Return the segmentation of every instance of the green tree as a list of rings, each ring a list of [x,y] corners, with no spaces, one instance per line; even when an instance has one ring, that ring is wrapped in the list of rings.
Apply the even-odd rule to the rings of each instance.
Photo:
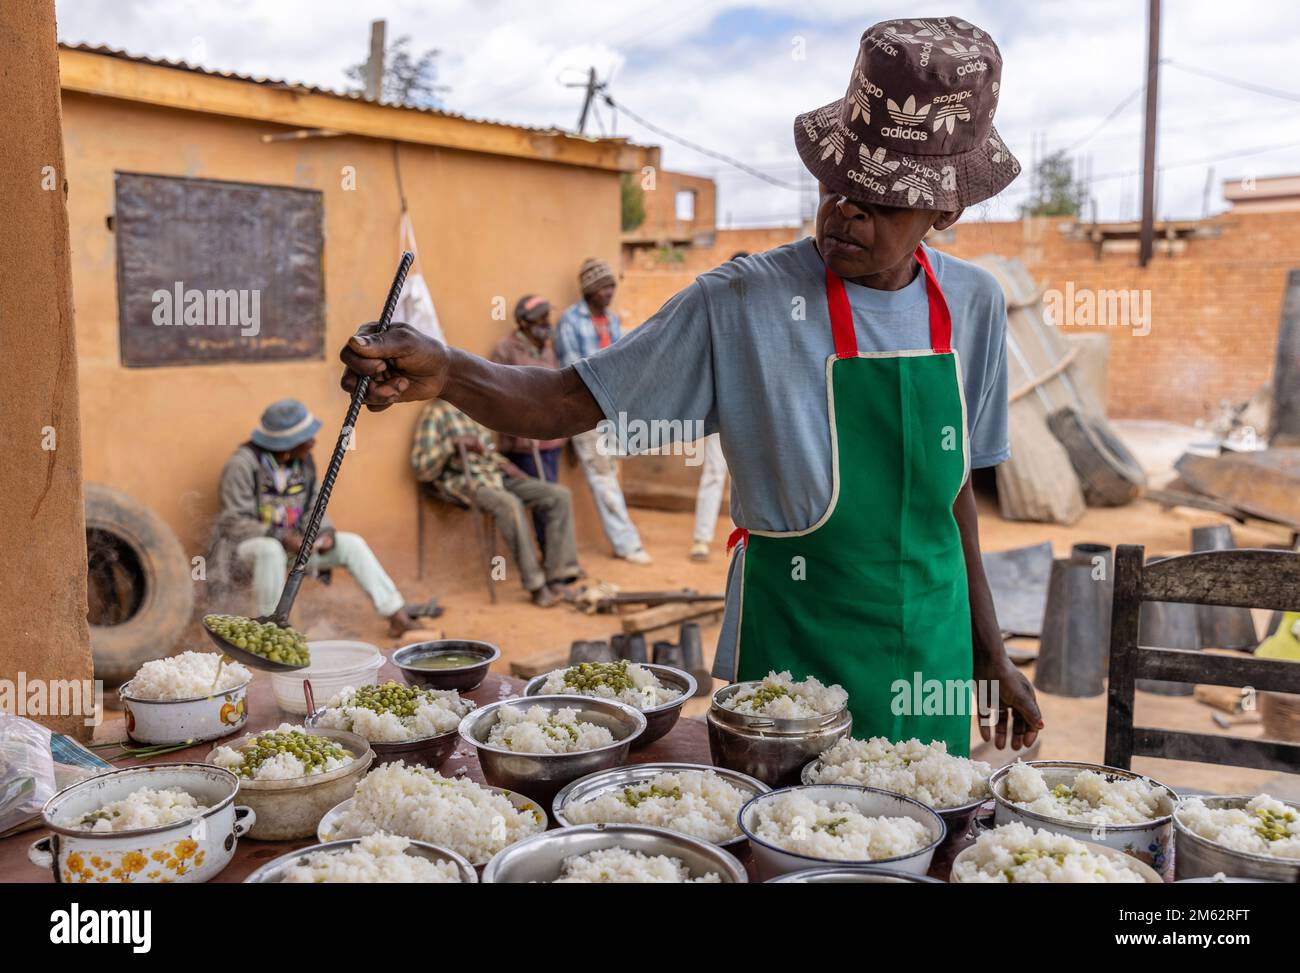
[[[622,230],[626,232],[639,228],[645,220],[645,207],[644,194],[632,173],[622,173],[620,178],[621,196]]]
[[[430,48],[416,58],[409,51],[410,35],[403,35],[391,43],[386,50],[381,100],[392,103],[425,108],[442,108],[444,104],[439,96],[450,90],[449,86],[438,83],[437,60],[441,51]],[[344,74],[353,83],[348,92],[356,94],[364,94],[367,69],[367,61],[347,67]]]
[[[1071,159],[1065,150],[1060,150],[1044,157],[1037,165],[1037,188],[1030,200],[1020,206],[1021,216],[1078,216],[1087,198],[1087,187],[1075,178]]]

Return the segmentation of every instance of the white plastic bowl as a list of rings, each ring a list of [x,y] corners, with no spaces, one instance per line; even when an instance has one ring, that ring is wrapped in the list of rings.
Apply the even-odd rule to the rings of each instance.
[[[272,689],[280,708],[291,713],[305,715],[308,711],[303,689],[303,679],[310,680],[313,694],[318,706],[324,705],[328,699],[344,688],[376,684],[377,675],[385,660],[381,652],[373,645],[359,641],[343,640],[324,640],[308,642],[312,663],[306,668],[285,672],[271,672]]]

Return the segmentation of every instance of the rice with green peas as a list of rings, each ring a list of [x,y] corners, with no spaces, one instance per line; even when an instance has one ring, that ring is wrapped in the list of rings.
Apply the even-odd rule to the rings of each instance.
[[[711,770],[663,772],[616,792],[602,794],[596,798],[571,804],[564,809],[564,815],[572,824],[615,823],[657,826],[715,843],[726,841],[741,835],[737,821],[740,808],[750,796]]]
[[[280,882],[290,884],[303,883],[462,883],[461,871],[454,862],[443,860],[436,861],[405,852],[412,842],[406,837],[381,833],[361,837],[359,842],[347,848],[312,852],[284,871]]]
[[[550,710],[536,705],[526,708],[506,705],[499,708],[497,721],[490,729],[486,743],[515,753],[556,754],[582,752],[615,743],[615,738],[608,728],[579,719],[579,710],[571,707]]]
[[[572,694],[615,700],[643,710],[656,707],[680,698],[682,691],[675,687],[664,685],[649,668],[623,660],[612,662],[583,663],[549,673],[539,690],[539,695]]]
[[[1300,811],[1266,794],[1260,794],[1249,801],[1244,808],[1210,808],[1200,798],[1188,798],[1177,809],[1177,819],[1192,832],[1207,840],[1239,852],[1288,859],[1300,859]]]
[[[953,879],[965,883],[1143,883],[1144,876],[1121,859],[1097,853],[1086,844],[1066,835],[1032,828],[1018,821],[981,834],[969,851],[963,853],[953,867]]]
[[[311,733],[303,727],[282,723],[275,729],[257,735],[237,749],[226,746],[219,746],[213,754],[213,763],[249,780],[284,780],[307,776],[318,776],[344,767],[355,758],[348,750],[329,738]]]
[[[910,817],[865,815],[848,801],[817,800],[794,790],[757,803],[751,830],[758,838],[781,849],[809,857],[829,861],[862,861],[894,858],[918,852],[933,842],[929,827]]]
[[[822,754],[811,775],[811,784],[850,784],[878,788],[907,796],[938,809],[953,808],[969,804],[986,796],[992,767],[987,763],[949,754],[943,740],[924,745],[917,738],[893,744],[883,737],[872,737],[866,741],[843,737]]]
[[[429,768],[406,766],[401,760],[370,771],[357,787],[351,807],[340,816],[327,840],[363,836],[381,831],[447,847],[477,864],[485,863],[496,852],[546,828],[546,814],[534,805],[519,810],[504,795],[466,778],[448,778]]]
[[[566,858],[554,883],[720,883],[721,879],[717,872],[710,872],[693,879],[683,860],[666,855],[647,855],[641,852],[615,847],[610,847]]]
[[[354,732],[371,742],[390,743],[422,739],[454,731],[461,720],[473,707],[472,702],[463,699],[455,690],[437,690],[405,685],[390,681],[380,686],[346,687],[329,700],[318,721],[320,726]]]
[[[156,789],[141,787],[124,798],[105,804],[64,826],[96,833],[105,833],[152,828],[190,820],[208,810],[208,806],[201,804],[194,796],[176,787]]]
[[[789,671],[771,672],[759,682],[749,685],[726,698],[721,704],[723,708],[745,715],[770,717],[777,719],[800,719],[831,715],[845,708],[849,694],[838,684],[827,687],[811,675],[801,682],[796,682]]]
[[[1115,825],[1144,823],[1170,814],[1173,810],[1172,801],[1163,789],[1142,778],[1108,780],[1103,774],[1089,770],[1079,771],[1070,784],[1062,783],[1049,787],[1040,768],[1018,761],[1009,770],[1002,785],[1002,796],[1019,807],[1048,817],[1080,823]]]

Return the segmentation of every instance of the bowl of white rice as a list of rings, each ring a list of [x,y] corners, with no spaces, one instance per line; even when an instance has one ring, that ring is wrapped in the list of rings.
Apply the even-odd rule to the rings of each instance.
[[[1300,803],[1280,800],[1265,794],[1251,796],[1187,797],[1180,802],[1174,816],[1175,844],[1175,879],[1209,878],[1219,872],[1238,879],[1253,879],[1293,883],[1300,882]]]
[[[144,663],[131,679],[119,688],[118,693],[123,705],[127,734],[135,742],[148,745],[194,743],[216,739],[237,731],[247,720],[246,690],[252,679],[251,670],[217,653],[187,651],[177,655]]]
[[[449,849],[399,836],[378,832],[362,837],[318,844],[286,854],[262,866],[243,880],[248,884],[349,884],[394,883],[473,884],[478,882],[477,872],[465,858]]]
[[[529,697],[540,695],[580,695],[622,702],[641,711],[647,719],[646,729],[633,744],[634,749],[643,747],[667,734],[677,722],[685,702],[694,696],[697,684],[693,676],[685,671],[668,666],[618,660],[610,662],[581,663],[535,677],[526,684],[523,695]]]
[[[857,867],[825,867],[787,873],[768,880],[768,884],[944,884],[941,880],[929,877],[891,869],[861,866]]]
[[[496,852],[546,829],[546,812],[535,802],[524,795],[504,789],[480,784],[466,777],[444,777],[435,770],[396,762],[376,767],[359,782],[355,795],[325,814],[318,827],[317,838],[322,842],[361,837],[381,831],[448,848],[477,866],[484,865]]]
[[[53,796],[42,809],[43,824],[53,832],[30,845],[28,856],[35,865],[51,869],[55,880],[64,883],[204,883],[220,872],[232,859],[237,841],[257,819],[250,807],[234,804],[239,787],[237,776],[221,768],[197,763],[167,763],[110,771],[69,786]]]
[[[988,781],[995,803],[994,826],[1016,822],[1101,844],[1137,858],[1161,873],[1167,866],[1172,842],[1172,814],[1179,797],[1170,787],[1133,772],[1106,766],[1073,761],[1016,761],[997,770]]]
[[[304,721],[308,727],[340,729],[357,734],[370,742],[377,763],[402,762],[439,767],[454,753],[458,738],[457,730],[462,718],[475,708],[475,702],[461,697],[456,690],[440,690],[389,682],[383,684],[344,688]]]
[[[860,740],[845,737],[806,765],[802,773],[804,784],[842,783],[873,787],[915,799],[937,811],[947,824],[950,839],[960,838],[966,831],[974,814],[989,796],[988,782],[993,770],[988,763],[948,753],[946,743],[937,740],[926,745],[916,738],[894,743],[881,736]]]
[[[509,847],[492,858],[482,875],[484,883],[643,883],[747,883],[746,870],[737,859],[717,845],[661,828],[624,824],[592,824],[549,831]]]
[[[950,879],[953,883],[1039,884],[1044,883],[1162,883],[1160,876],[1147,864],[1114,848],[1081,840],[1062,833],[1032,827],[1020,822],[1013,822],[986,831],[954,859]]]
[[[803,766],[852,732],[852,716],[847,707],[848,693],[837,685],[827,686],[812,676],[796,681],[789,671],[769,673],[763,680],[731,684],[716,691],[706,718],[712,763],[756,778],[775,788],[799,783]]]
[[[782,874],[817,867],[871,865],[922,875],[928,872],[934,853],[946,835],[946,825],[934,810],[913,799],[878,789],[845,784],[797,785],[753,797],[740,811],[739,827],[749,839],[760,878],[764,881]]]
[[[313,836],[324,814],[352,794],[375,757],[370,745],[364,738],[350,732],[326,728],[311,728],[285,723],[275,729],[247,735],[211,750],[206,761],[231,771],[240,779],[240,799],[257,813],[256,822],[247,835],[255,840],[289,840]],[[304,752],[304,747],[317,755],[307,763],[292,751]],[[285,743],[299,739],[302,744]]]
[[[645,730],[647,719],[639,710],[618,701],[571,695],[556,695],[497,701],[471,713],[460,723],[459,736],[475,748],[485,777],[492,784],[521,792],[548,806],[562,787],[576,779],[626,763],[632,742]]]
[[[762,782],[734,771],[702,765],[678,763],[651,763],[630,765],[589,775],[565,786],[553,799],[553,817],[561,827],[600,823],[636,824],[663,828],[726,847],[742,845],[746,840],[738,825],[739,810],[751,798],[770,789]]]

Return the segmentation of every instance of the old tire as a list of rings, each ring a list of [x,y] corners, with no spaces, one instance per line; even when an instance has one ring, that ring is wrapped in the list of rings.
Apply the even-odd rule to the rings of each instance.
[[[1145,475],[1136,459],[1104,421],[1067,406],[1053,413],[1047,420],[1051,431],[1064,447],[1081,484],[1086,503],[1091,506],[1122,506],[1135,499],[1146,482]]]
[[[118,571],[120,605],[112,606],[113,624],[97,624],[96,595],[92,590],[90,635],[95,677],[113,685],[129,680],[143,662],[168,655],[190,622],[195,601],[189,561],[176,536],[160,518],[130,496],[106,486],[88,483],[85,487],[85,515],[92,588],[106,549],[108,558],[129,564],[129,570]]]

